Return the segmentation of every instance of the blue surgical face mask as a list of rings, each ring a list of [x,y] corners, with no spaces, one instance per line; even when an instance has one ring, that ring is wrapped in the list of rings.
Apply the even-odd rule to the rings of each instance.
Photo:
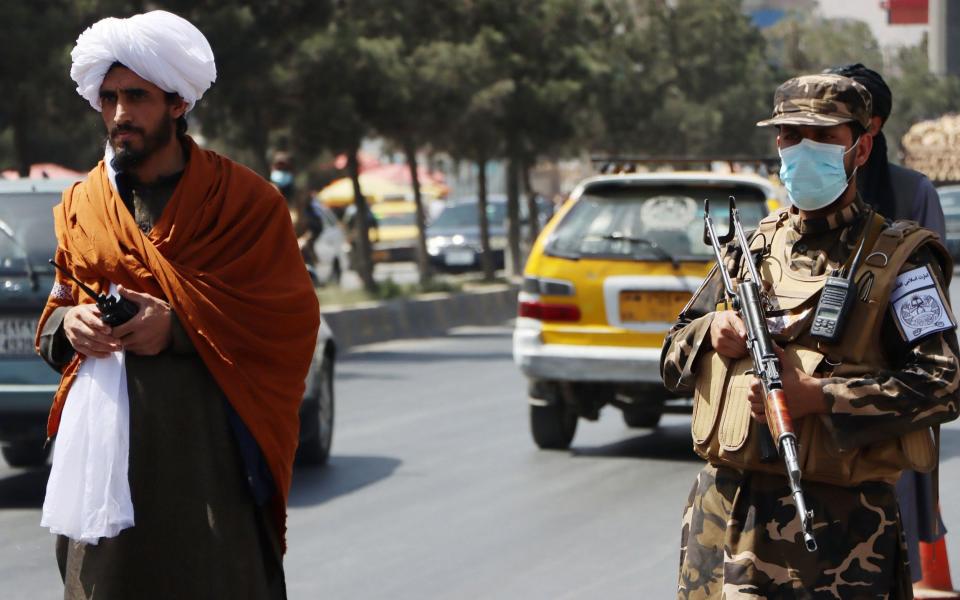
[[[283,188],[290,186],[293,182],[293,175],[290,171],[280,170],[272,170],[270,174],[270,181],[278,186],[278,187]]]
[[[817,210],[830,205],[845,191],[856,169],[847,177],[844,162],[845,155],[856,147],[859,142],[859,138],[847,152],[841,145],[821,143],[806,139],[797,144],[780,150],[781,161],[780,178],[787,190],[791,201],[798,208],[805,211]]]

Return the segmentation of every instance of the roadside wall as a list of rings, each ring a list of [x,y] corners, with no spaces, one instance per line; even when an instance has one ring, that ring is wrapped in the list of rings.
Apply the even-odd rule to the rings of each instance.
[[[518,288],[511,285],[485,287],[480,290],[451,294],[432,294],[410,299],[398,299],[381,303],[344,307],[321,308],[321,316],[334,333],[338,349],[342,351],[354,346],[404,338],[430,337],[440,335],[454,327],[469,325],[493,325],[500,324],[516,316]]]

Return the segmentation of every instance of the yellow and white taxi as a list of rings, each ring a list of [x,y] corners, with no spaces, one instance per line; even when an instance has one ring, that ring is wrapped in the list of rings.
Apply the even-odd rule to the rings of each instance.
[[[702,172],[601,175],[581,182],[561,210],[540,235],[526,264],[513,340],[513,358],[528,379],[531,434],[540,448],[569,448],[580,417],[595,421],[604,405],[620,407],[628,427],[656,427],[663,412],[690,412],[690,400],[671,398],[663,387],[658,370],[662,339],[715,262],[711,248],[703,243],[703,201],[710,198],[714,205],[725,205],[729,196],[735,196],[745,227],[751,228],[779,202],[779,188],[760,176]],[[720,231],[726,231],[725,215],[719,212],[714,217]]]
[[[377,226],[370,229],[370,238],[373,250],[373,261],[378,262],[398,262],[415,260],[415,251],[418,233],[416,217],[416,208],[414,202],[405,200],[386,200],[370,205]]]

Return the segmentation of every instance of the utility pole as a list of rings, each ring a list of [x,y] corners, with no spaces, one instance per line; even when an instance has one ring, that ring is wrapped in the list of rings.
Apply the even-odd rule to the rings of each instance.
[[[929,34],[928,41],[928,50],[929,66],[932,73],[941,76],[951,75],[960,76],[960,0],[929,0],[928,11]]]

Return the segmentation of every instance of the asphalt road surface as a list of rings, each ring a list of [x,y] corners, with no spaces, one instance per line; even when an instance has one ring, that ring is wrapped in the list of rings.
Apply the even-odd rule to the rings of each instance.
[[[298,469],[291,496],[286,572],[290,599],[513,599],[671,598],[675,592],[680,513],[700,463],[689,448],[689,416],[668,416],[657,431],[626,429],[617,412],[609,408],[598,423],[581,422],[572,452],[539,452],[529,439],[523,379],[511,361],[509,327],[461,329],[444,338],[393,342],[357,349],[339,362],[336,384],[338,418],[331,463],[324,469]],[[0,466],[0,599],[53,599],[61,595],[51,536],[38,526],[47,471],[18,471]],[[960,424],[944,428],[941,479],[944,516],[948,528],[947,545],[956,566],[960,561]]]

